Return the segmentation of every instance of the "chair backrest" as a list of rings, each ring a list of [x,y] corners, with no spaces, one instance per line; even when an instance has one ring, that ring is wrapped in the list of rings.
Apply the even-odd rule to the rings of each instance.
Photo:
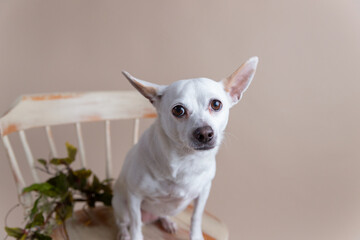
[[[39,177],[34,162],[34,158],[26,137],[25,130],[32,128],[39,127],[44,128],[53,158],[58,156],[51,129],[51,126],[66,124],[75,124],[82,167],[86,167],[86,157],[81,127],[81,123],[88,122],[103,121],[105,125],[106,157],[105,165],[105,174],[107,178],[112,177],[111,139],[110,134],[110,121],[122,119],[134,119],[134,143],[137,142],[139,131],[139,119],[144,118],[156,118],[156,112],[152,105],[142,96],[138,92],[132,91],[110,91],[106,92],[63,93],[50,94],[32,95],[21,96],[4,116],[0,118],[0,132],[10,163],[12,171],[17,187],[19,195],[26,184],[8,136],[9,134],[18,132],[34,181],[38,183]]]

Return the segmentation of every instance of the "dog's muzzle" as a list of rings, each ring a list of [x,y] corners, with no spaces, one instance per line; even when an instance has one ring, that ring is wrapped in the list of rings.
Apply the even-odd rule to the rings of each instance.
[[[194,149],[197,150],[207,150],[211,149],[215,147],[215,136],[213,129],[209,126],[203,126],[205,127],[200,127],[194,130],[192,137],[193,136]]]

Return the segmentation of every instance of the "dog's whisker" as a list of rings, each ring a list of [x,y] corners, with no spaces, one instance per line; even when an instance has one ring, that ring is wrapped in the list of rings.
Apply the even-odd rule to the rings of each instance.
[[[222,144],[225,146],[223,147],[227,147],[230,141],[231,142],[233,140],[237,142],[239,141],[239,137],[238,136],[233,134],[229,132],[224,131],[223,133],[223,137]]]
[[[237,141],[241,139],[236,135],[232,133],[224,131],[224,135],[227,137],[223,139],[225,139],[225,140],[229,138],[233,138]]]

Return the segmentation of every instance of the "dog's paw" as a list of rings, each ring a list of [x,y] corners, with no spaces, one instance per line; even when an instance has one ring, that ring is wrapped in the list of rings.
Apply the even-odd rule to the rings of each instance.
[[[177,225],[167,217],[163,217],[159,218],[160,223],[163,229],[167,232],[172,234],[176,233],[177,229]]]
[[[190,240],[204,240],[204,238],[201,234],[201,236],[191,237],[190,236]]]
[[[118,232],[117,239],[118,240],[131,240],[130,234],[129,233],[127,229],[128,228],[123,228]]]
[[[196,232],[198,233],[192,232],[190,235],[190,240],[204,240],[204,238],[202,232]]]
[[[117,240],[131,240],[131,239],[130,235],[126,235],[122,234],[119,232],[117,238]]]

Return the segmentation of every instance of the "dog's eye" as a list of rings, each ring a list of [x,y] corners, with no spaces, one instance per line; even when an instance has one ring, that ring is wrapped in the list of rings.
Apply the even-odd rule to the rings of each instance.
[[[186,111],[184,107],[180,105],[178,105],[174,107],[173,106],[172,113],[175,117],[180,118],[184,117],[186,113]]]
[[[222,107],[222,105],[221,101],[220,101],[216,99],[215,99],[211,101],[211,108],[215,111],[220,111]]]

